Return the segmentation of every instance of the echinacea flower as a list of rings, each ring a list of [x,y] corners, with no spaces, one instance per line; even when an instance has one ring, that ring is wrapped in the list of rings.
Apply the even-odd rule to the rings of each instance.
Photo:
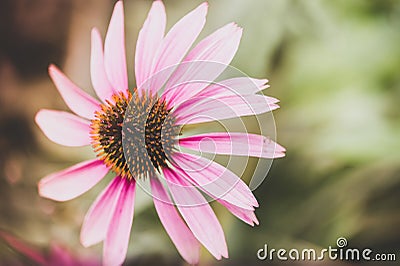
[[[203,3],[180,20],[165,35],[166,15],[163,2],[154,1],[137,41],[135,59],[136,88],[130,91],[128,85],[125,51],[123,3],[119,1],[115,6],[106,36],[103,50],[101,37],[97,29],[92,30],[91,71],[92,83],[100,102],[80,89],[53,65],[49,66],[49,74],[67,105],[75,114],[52,110],[40,110],[36,116],[36,122],[50,140],[65,146],[78,146],[91,145],[96,153],[98,158],[85,161],[59,172],[44,177],[39,184],[40,196],[60,201],[73,199],[93,187],[111,170],[116,175],[91,206],[84,219],[81,232],[81,243],[86,247],[103,241],[103,264],[122,264],[126,256],[134,212],[135,188],[138,180],[149,180],[156,210],[162,223],[181,256],[190,264],[198,264],[200,244],[204,245],[215,258],[228,257],[227,245],[221,225],[202,193],[206,193],[227,208],[231,213],[250,225],[259,224],[253,210],[258,204],[250,189],[236,174],[212,160],[180,151],[180,147],[205,152],[267,158],[275,158],[284,156],[285,149],[266,137],[257,134],[217,132],[184,137],[180,136],[180,126],[190,124],[264,113],[278,108],[277,100],[257,93],[266,87],[266,80],[242,78],[232,78],[213,83],[225,66],[230,63],[239,45],[242,29],[232,22],[217,30],[190,49],[204,26],[208,5]],[[208,62],[215,62],[219,66],[208,70]],[[201,77],[211,82],[189,82]]]

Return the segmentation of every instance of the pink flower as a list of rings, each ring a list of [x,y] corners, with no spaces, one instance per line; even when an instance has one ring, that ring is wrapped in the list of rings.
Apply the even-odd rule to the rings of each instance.
[[[65,102],[75,114],[52,110],[40,110],[36,116],[36,122],[49,139],[61,145],[70,146],[92,145],[98,157],[44,177],[39,184],[40,196],[60,201],[71,200],[95,186],[110,170],[117,174],[91,206],[84,220],[81,232],[81,243],[86,247],[103,241],[103,264],[121,264],[125,260],[134,213],[135,187],[138,180],[149,180],[156,210],[162,223],[182,257],[191,265],[199,262],[200,242],[218,259],[229,256],[222,226],[200,190],[214,198],[228,209],[231,213],[250,225],[259,224],[253,210],[258,204],[250,189],[238,176],[224,167],[208,159],[181,152],[179,147],[205,152],[267,158],[283,157],[285,149],[267,138],[256,134],[218,132],[185,137],[180,137],[179,126],[189,124],[263,113],[278,108],[277,100],[257,93],[266,87],[266,80],[233,78],[214,83],[185,82],[198,79],[198,74],[207,73],[207,79],[212,81],[222,72],[224,67],[207,69],[209,60],[223,67],[230,63],[239,45],[242,29],[231,23],[219,29],[201,41],[189,51],[204,25],[208,5],[203,3],[176,23],[165,36],[166,15],[162,1],[154,2],[138,37],[135,59],[136,90],[129,91],[125,56],[123,3],[119,1],[115,6],[106,37],[103,51],[101,36],[96,28],[92,32],[91,75],[93,86],[100,101],[93,98],[80,89],[53,65],[49,66],[49,73]],[[165,178],[166,186],[161,183],[161,178]]]

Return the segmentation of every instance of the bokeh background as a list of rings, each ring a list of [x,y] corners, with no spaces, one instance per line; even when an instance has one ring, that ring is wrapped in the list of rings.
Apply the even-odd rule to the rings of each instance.
[[[281,100],[281,109],[274,112],[278,141],[287,148],[287,157],[274,161],[267,178],[255,192],[261,206],[256,212],[261,224],[253,228],[238,220],[220,207],[214,206],[225,230],[230,253],[229,260],[216,261],[206,251],[202,252],[202,265],[276,265],[276,261],[257,261],[256,252],[266,244],[274,248],[322,248],[334,246],[338,237],[346,237],[351,247],[370,248],[376,252],[395,253],[400,261],[400,58],[400,2],[395,0],[361,0],[271,1],[210,0],[208,19],[201,38],[228,22],[234,21],[244,28],[242,41],[232,65],[253,77],[269,79],[271,86],[266,93]],[[47,68],[50,62],[60,66],[67,75],[88,92],[93,94],[89,73],[90,29],[96,25],[104,36],[115,0],[1,0],[0,5],[0,228],[15,235],[38,249],[48,254],[50,243],[59,243],[75,257],[100,257],[101,245],[85,250],[79,243],[79,231],[83,216],[96,195],[106,185],[107,179],[85,195],[66,203],[57,203],[38,197],[36,184],[44,175],[93,156],[89,148],[65,148],[48,141],[34,123],[34,115],[41,108],[67,109],[47,75]],[[179,265],[184,264],[161,225],[149,198],[139,196],[126,265]],[[151,5],[151,1],[125,0],[127,55],[131,86],[134,86],[133,59],[136,37]],[[169,27],[201,1],[165,1]],[[30,264],[29,260],[0,240],[0,265]],[[302,261],[297,265],[334,265],[332,261],[314,263]],[[243,178],[248,180],[252,172],[253,162]],[[334,263],[340,265],[362,264],[358,262]]]

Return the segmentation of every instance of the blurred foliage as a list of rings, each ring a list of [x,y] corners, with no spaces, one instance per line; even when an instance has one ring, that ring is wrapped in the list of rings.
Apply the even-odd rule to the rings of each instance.
[[[274,248],[324,248],[335,243],[338,237],[345,236],[352,247],[368,247],[375,251],[396,252],[400,249],[400,108],[397,102],[400,98],[400,2],[395,0],[281,1],[210,0],[209,16],[202,37],[228,22],[234,21],[244,28],[242,43],[232,65],[253,77],[270,79],[271,88],[265,93],[281,100],[281,109],[275,112],[278,141],[287,148],[287,157],[274,162],[266,180],[254,193],[261,203],[257,213],[261,224],[253,228],[236,219],[225,210],[215,205],[224,227],[230,252],[230,259],[217,262],[204,251],[203,265],[240,265],[257,263],[256,253],[265,243]],[[2,151],[0,165],[0,226],[44,247],[53,239],[59,240],[82,254],[86,252],[79,244],[79,229],[84,214],[97,193],[105,186],[106,180],[84,196],[67,203],[56,203],[38,198],[35,183],[44,175],[72,164],[93,155],[89,149],[71,149],[58,146],[45,139],[33,122],[34,113],[40,108],[66,109],[49,78],[43,76],[50,61],[62,66],[72,79],[89,91],[89,46],[90,28],[95,25],[105,32],[113,1],[37,1],[29,6],[26,1],[1,1],[0,32],[0,147]],[[144,265],[157,263],[173,265],[181,261],[160,223],[149,198],[139,193],[132,234],[128,264]],[[133,86],[133,56],[135,39],[152,1],[127,1],[126,2],[127,48],[130,78]],[[169,27],[200,1],[173,1],[166,1]],[[9,252],[2,251],[0,246],[0,258],[13,255]],[[26,80],[27,76],[37,77],[36,81]],[[101,247],[90,249],[100,253]],[[243,177],[248,180],[250,171]]]

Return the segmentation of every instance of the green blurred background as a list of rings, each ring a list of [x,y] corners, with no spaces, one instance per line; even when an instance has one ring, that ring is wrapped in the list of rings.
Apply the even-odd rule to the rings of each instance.
[[[225,210],[215,206],[226,233],[231,258],[218,262],[204,251],[201,265],[276,265],[276,261],[259,261],[255,253],[266,244],[273,248],[312,248],[320,249],[335,245],[338,237],[346,237],[351,247],[370,248],[375,252],[394,253],[400,258],[400,104],[400,0],[270,1],[210,0],[207,24],[200,37],[204,37],[227,22],[236,21],[244,30],[241,45],[232,65],[253,77],[269,79],[271,87],[266,93],[281,100],[281,109],[274,112],[278,141],[287,148],[287,156],[274,162],[267,178],[255,192],[261,206],[256,212],[261,224],[253,228],[236,219]],[[79,243],[79,232],[84,214],[97,194],[106,184],[106,180],[81,197],[66,203],[57,203],[38,197],[36,184],[44,175],[93,156],[90,148],[67,148],[54,144],[47,140],[34,123],[34,115],[41,108],[67,109],[47,75],[47,65],[56,63],[75,82],[93,95],[89,73],[90,29],[96,25],[104,35],[111,13],[114,1],[81,0],[1,0],[0,5],[0,227],[45,251],[51,241],[61,243],[76,256],[100,256],[101,245],[85,250]],[[149,198],[139,194],[129,251],[127,265],[167,265],[184,264],[161,225]],[[125,0],[127,55],[131,86],[134,86],[133,59],[136,38],[152,2]],[[169,27],[201,1],[165,1]],[[0,265],[15,259],[25,261],[22,256],[0,241]],[[302,261],[296,265],[333,265],[332,261],[314,263]],[[359,262],[336,263],[341,265],[362,264]],[[368,265],[389,265],[388,262]],[[246,169],[249,174],[255,169]]]

